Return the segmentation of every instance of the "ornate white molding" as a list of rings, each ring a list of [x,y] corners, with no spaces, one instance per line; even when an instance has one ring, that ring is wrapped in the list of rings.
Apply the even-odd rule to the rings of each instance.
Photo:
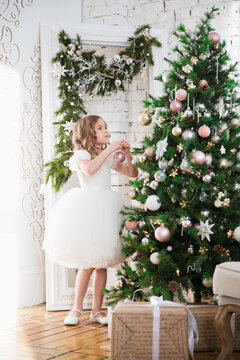
[[[13,42],[12,30],[8,26],[4,25],[1,30],[0,37],[0,63],[6,65],[8,64],[13,66],[17,64],[19,60],[20,56],[20,50],[18,45],[17,44]]]
[[[24,8],[33,4],[34,0],[16,0],[12,1],[8,0],[0,0],[0,17],[5,20],[5,21],[13,24],[17,27],[18,27],[20,23],[19,18]]]

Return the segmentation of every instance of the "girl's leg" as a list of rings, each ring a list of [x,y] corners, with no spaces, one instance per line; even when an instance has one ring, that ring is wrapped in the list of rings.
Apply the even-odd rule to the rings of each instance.
[[[82,311],[83,307],[83,302],[88,286],[90,277],[94,270],[94,268],[89,268],[91,269],[79,269],[76,278],[75,293],[75,297],[74,308]],[[71,316],[79,316],[79,313],[74,311],[72,311],[71,314]]]
[[[95,269],[95,273],[93,285],[93,304],[92,313],[94,314],[99,311],[101,310],[103,299],[103,289],[106,285],[107,277],[107,269],[102,269],[104,268],[100,269]],[[101,316],[99,317],[103,316],[100,314],[96,316]]]

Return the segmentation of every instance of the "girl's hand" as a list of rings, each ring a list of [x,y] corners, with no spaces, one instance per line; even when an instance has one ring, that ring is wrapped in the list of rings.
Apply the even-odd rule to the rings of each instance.
[[[121,147],[122,145],[121,150],[125,153],[123,154],[128,155],[130,152],[130,145],[126,140],[122,140],[120,141],[121,143]]]
[[[120,149],[122,149],[121,141],[115,140],[117,141],[113,141],[108,147],[108,150],[109,148],[111,152],[114,152]]]

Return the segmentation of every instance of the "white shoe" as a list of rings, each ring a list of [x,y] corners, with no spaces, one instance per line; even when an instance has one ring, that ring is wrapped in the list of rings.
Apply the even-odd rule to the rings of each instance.
[[[97,311],[94,315],[91,311],[90,318],[90,320],[94,322],[97,322],[103,325],[109,324],[108,323],[108,317],[107,317],[104,312],[100,311],[98,313]],[[102,314],[106,316],[99,317],[97,317],[95,316],[99,314]]]
[[[79,321],[79,317],[83,314],[82,313],[80,310],[73,308],[73,309],[69,311],[68,315],[65,317],[64,322],[65,325],[77,325]],[[72,311],[75,311],[79,313],[79,316],[70,316],[70,315]]]

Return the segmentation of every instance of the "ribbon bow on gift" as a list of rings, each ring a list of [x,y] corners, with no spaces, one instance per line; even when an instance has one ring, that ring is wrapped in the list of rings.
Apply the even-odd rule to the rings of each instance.
[[[188,315],[188,336],[189,350],[192,360],[194,357],[194,346],[199,340],[199,336],[197,324],[195,319],[193,315],[189,309],[185,305],[178,303],[170,301],[164,301],[162,295],[161,297],[151,296],[150,299],[151,304],[154,306],[153,313],[153,345],[152,343],[153,348],[153,352],[152,360],[159,360],[159,344],[160,322],[160,307],[185,307],[187,311]],[[195,338],[193,337],[195,332]]]

